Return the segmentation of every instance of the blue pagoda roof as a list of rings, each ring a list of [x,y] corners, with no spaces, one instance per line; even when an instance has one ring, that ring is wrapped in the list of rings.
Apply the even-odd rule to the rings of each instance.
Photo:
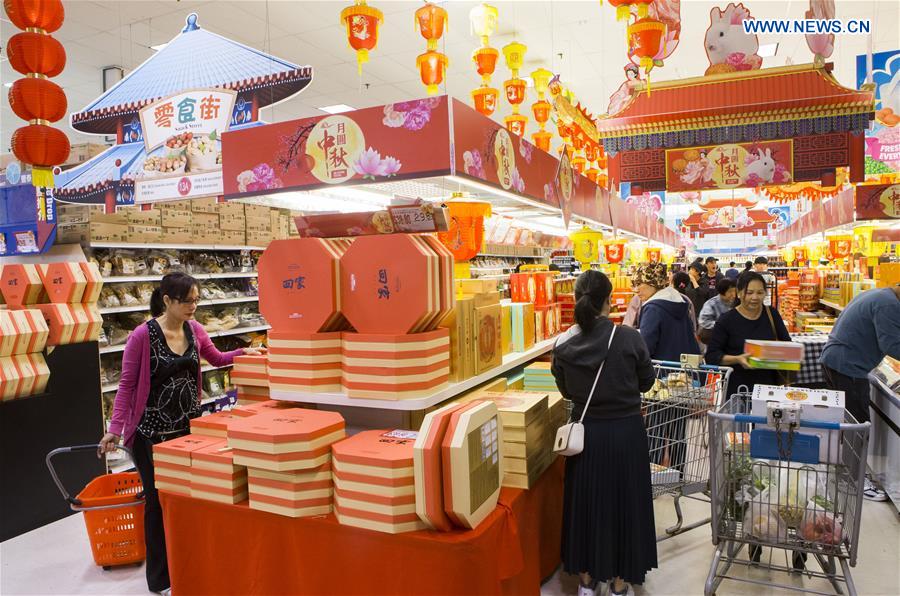
[[[203,29],[197,23],[197,14],[191,14],[184,29],[162,49],[157,52],[89,105],[71,116],[72,127],[82,132],[98,134],[115,134],[117,120],[121,115],[134,112],[160,99],[189,89],[202,88],[225,88],[241,92],[266,89],[256,97],[260,108],[280,101],[302,90],[312,81],[313,71],[312,66],[300,66],[271,56],[265,53]]]

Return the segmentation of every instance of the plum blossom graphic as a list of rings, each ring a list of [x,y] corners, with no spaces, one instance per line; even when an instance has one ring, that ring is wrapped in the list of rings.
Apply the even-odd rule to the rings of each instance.
[[[511,174],[511,186],[516,192],[520,193],[524,193],[525,189],[525,182],[519,173],[517,168],[513,168]]]
[[[485,178],[485,173],[482,155],[480,151],[476,150],[464,151],[463,157],[465,174],[483,179]]]
[[[544,197],[546,202],[554,206],[559,204],[559,202],[556,193],[555,185],[551,183],[544,184]]]
[[[238,188],[239,192],[257,192],[263,190],[282,188],[283,184],[282,180],[276,176],[272,167],[266,163],[261,163],[250,170],[243,171],[237,175]]]
[[[432,110],[440,104],[440,98],[428,98],[428,99],[403,102],[387,105],[384,109],[383,125],[392,128],[404,128],[411,131],[417,131],[422,129],[430,120]]]
[[[377,176],[388,177],[396,175],[400,170],[402,166],[401,162],[392,156],[386,156],[383,160],[380,153],[372,147],[370,147],[362,153],[353,165],[353,170],[364,178],[374,180]]]
[[[532,160],[532,155],[534,146],[526,140],[522,139],[519,144],[519,152],[521,156],[525,159],[526,163],[530,164]]]

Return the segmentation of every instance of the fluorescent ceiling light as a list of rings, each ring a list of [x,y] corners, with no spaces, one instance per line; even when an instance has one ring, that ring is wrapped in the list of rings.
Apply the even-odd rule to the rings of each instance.
[[[757,54],[761,57],[771,57],[775,56],[778,50],[779,43],[771,43],[759,46]]]
[[[165,48],[168,44],[169,43],[161,43],[163,44],[159,44],[151,46],[149,48],[155,51],[159,51]]]
[[[333,105],[316,108],[329,114],[338,114],[353,111],[356,109],[346,104],[337,104]]]

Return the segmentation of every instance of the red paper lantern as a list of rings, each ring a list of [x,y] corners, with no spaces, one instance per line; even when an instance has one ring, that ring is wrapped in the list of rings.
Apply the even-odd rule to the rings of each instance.
[[[593,182],[596,183],[600,172],[598,169],[592,167],[588,169],[584,172],[584,175]]]
[[[561,138],[566,141],[571,137],[572,133],[572,127],[563,123],[561,119],[557,121],[557,126],[558,132]]]
[[[620,263],[623,259],[625,255],[624,242],[613,242],[606,244],[604,248],[607,261],[610,263],[615,264]]]
[[[536,146],[546,152],[550,151],[551,140],[553,135],[548,131],[542,130],[532,134],[532,138]]]
[[[843,238],[842,240],[829,240],[829,246],[831,254],[834,259],[841,259],[849,257],[851,253],[852,242]]]
[[[377,46],[379,25],[383,22],[383,13],[376,8],[367,6],[365,0],[357,0],[356,4],[342,10],[340,16],[341,23],[346,26],[348,43],[352,49],[356,51],[357,57],[358,71],[361,75],[362,65],[369,61],[368,52]]]
[[[642,18],[628,26],[629,56],[638,58],[640,66],[646,70],[652,68],[654,57],[661,51],[663,41],[666,35],[667,28],[664,22],[649,18]]]
[[[528,120],[528,117],[520,114],[511,114],[504,119],[507,129],[511,132],[521,137],[524,137]]]
[[[583,132],[580,128],[573,124],[572,144],[575,150],[579,151],[584,148],[587,141],[587,139]]]
[[[476,110],[480,113],[486,116],[491,116],[496,109],[499,92],[497,89],[489,87],[479,87],[472,91],[471,93]]]
[[[647,258],[648,263],[656,263],[660,262],[661,258],[661,248],[647,248],[646,252]]]
[[[445,69],[446,69],[448,62],[447,56],[439,52],[433,51],[429,51],[422,54],[417,57],[417,67],[420,71],[420,77],[427,90],[427,95],[433,95],[438,93],[439,85],[443,82]]]
[[[584,149],[586,158],[589,162],[593,162],[597,160],[599,153],[599,146],[589,141],[585,145]]]
[[[419,28],[419,32],[427,41],[427,49],[434,52],[437,48],[437,44],[447,27],[447,10],[430,3],[426,3],[423,7],[419,8],[415,13],[415,20]]]
[[[20,161],[41,168],[48,168],[65,162],[70,152],[70,144],[68,138],[61,130],[42,124],[31,124],[18,129],[13,133],[11,141],[13,153]]]
[[[573,169],[580,174],[585,170],[586,163],[586,159],[581,156],[577,155],[571,158],[571,164]]]
[[[7,52],[11,67],[21,74],[36,73],[51,77],[60,74],[66,65],[66,56],[65,51],[61,43],[51,36],[27,31],[16,34],[10,38],[7,47]]]
[[[64,20],[65,12],[61,0],[4,0],[4,8],[11,22],[18,28],[23,30],[31,28],[41,29],[48,33],[52,33],[60,28]]]
[[[545,100],[536,101],[532,106],[532,110],[535,120],[542,125],[549,121],[552,105]]]
[[[524,101],[526,92],[527,84],[524,79],[515,78],[508,80],[504,83],[504,88],[506,92],[507,101],[514,106],[519,105]]]
[[[482,76],[483,83],[486,84],[495,71],[499,53],[497,49],[490,47],[482,47],[473,52],[472,58],[477,67],[476,69],[479,75]]]
[[[20,118],[27,121],[40,120],[55,122],[61,119],[66,115],[67,107],[67,101],[65,93],[59,85],[46,79],[29,77],[15,81],[8,94],[10,106],[15,114]]]

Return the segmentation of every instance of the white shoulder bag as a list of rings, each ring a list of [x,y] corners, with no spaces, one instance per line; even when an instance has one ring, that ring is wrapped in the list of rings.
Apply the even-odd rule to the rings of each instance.
[[[617,328],[614,324],[608,345],[608,351],[607,356],[600,365],[588,398],[583,410],[581,417],[578,422],[570,422],[559,428],[555,438],[553,450],[555,454],[566,456],[576,455],[582,452],[584,445],[584,432],[583,421],[587,412],[606,360],[609,355],[609,351]]]

